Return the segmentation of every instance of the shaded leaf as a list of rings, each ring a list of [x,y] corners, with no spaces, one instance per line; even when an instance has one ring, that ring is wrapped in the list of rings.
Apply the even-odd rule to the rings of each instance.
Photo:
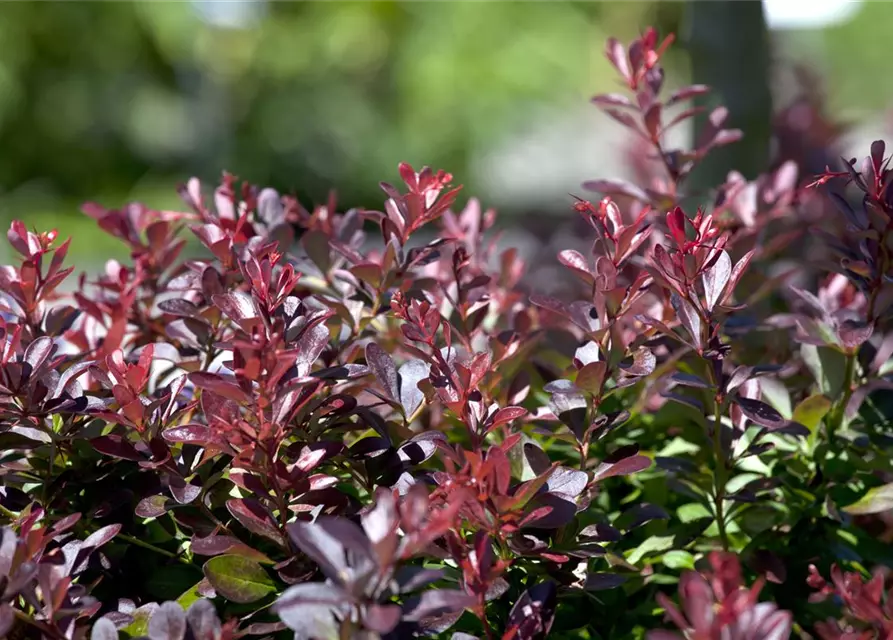
[[[597,591],[615,588],[626,582],[626,577],[618,574],[608,573],[589,573],[586,578],[585,589],[591,591]]]
[[[557,588],[554,582],[549,581],[538,584],[525,591],[515,604],[510,612],[507,624],[507,630],[504,638],[523,640],[531,640],[545,637],[550,631],[555,615],[557,603]]]

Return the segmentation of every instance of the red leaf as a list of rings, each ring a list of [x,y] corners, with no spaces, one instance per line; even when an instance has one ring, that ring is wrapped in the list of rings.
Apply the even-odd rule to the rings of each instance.
[[[248,396],[236,383],[226,379],[219,375],[205,372],[194,372],[187,375],[188,379],[198,388],[210,390],[216,394],[240,403],[246,403],[250,400]]]
[[[146,459],[143,455],[139,454],[132,444],[125,440],[120,436],[112,434],[113,435],[100,436],[91,440],[90,445],[98,452],[102,454],[121,459],[136,461],[142,461]]]
[[[226,502],[227,509],[236,520],[251,532],[268,539],[281,546],[284,545],[284,540],[277,526],[270,513],[256,500],[247,498],[245,499],[231,499]]]
[[[501,425],[520,418],[527,415],[528,411],[522,407],[511,406],[499,409],[492,416],[489,421],[488,431],[493,429]]]
[[[588,263],[585,257],[577,251],[573,250],[563,250],[558,255],[558,259],[561,264],[573,270],[582,275],[587,282],[591,283],[593,279]]]
[[[647,469],[652,466],[652,460],[646,456],[642,455],[635,455],[620,460],[614,463],[604,462],[596,469],[592,481],[597,482],[607,478],[622,475],[630,475]]]

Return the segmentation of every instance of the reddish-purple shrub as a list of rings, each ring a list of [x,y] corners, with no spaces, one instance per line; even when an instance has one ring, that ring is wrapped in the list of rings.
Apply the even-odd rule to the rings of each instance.
[[[573,296],[560,299],[529,291],[520,252],[499,244],[493,215],[472,198],[459,213],[451,174],[399,165],[402,188],[383,183],[384,211],[337,211],[335,198],[309,212],[291,197],[225,177],[210,195],[195,178],[180,188],[186,211],[155,211],[136,203],[114,211],[92,203],[83,209],[131,251],[131,265],[110,261],[94,279],[82,275],[67,295],[66,243],[13,222],[7,238],[22,257],[18,266],[3,267],[0,453],[0,629],[11,637],[209,639],[246,637],[400,638],[451,632],[454,638],[667,637],[655,601],[687,638],[788,638],[794,629],[816,628],[823,638],[891,632],[878,578],[866,585],[835,570],[832,588],[811,573],[810,585],[841,597],[850,620],[843,627],[788,588],[767,587],[779,604],[756,599],[765,583],[795,582],[816,559],[883,566],[890,554],[870,536],[892,507],[890,454],[891,267],[893,200],[883,143],[875,143],[861,170],[851,162],[802,186],[793,157],[750,183],[734,172],[710,197],[688,192],[688,176],[713,148],[739,140],[723,107],[712,111],[694,149],[671,149],[664,133],[700,111],[683,106],[709,89],[690,85],[664,96],[662,56],[670,42],[650,29],[626,47],[611,39],[606,52],[631,96],[603,94],[592,101],[638,137],[635,159],[641,185],[611,179],[586,182],[600,200],[576,199],[572,208],[592,228],[592,250],[564,249],[558,255]],[[809,187],[821,184],[841,215],[832,216]],[[862,191],[860,204],[833,188],[840,178]],[[663,590],[678,583],[680,610]],[[701,574],[693,568],[701,554],[710,566]],[[756,577],[745,579],[738,553]]]
[[[666,610],[668,618],[684,632],[684,637],[693,640],[780,640],[790,637],[793,616],[788,612],[778,610],[774,604],[769,602],[759,602],[757,598],[762,586],[762,578],[748,589],[744,585],[737,556],[728,553],[714,552],[707,557],[711,568],[703,574],[691,571],[682,574],[679,583],[679,592],[682,608],[681,612],[664,594],[658,594],[658,600]],[[667,640],[681,637],[674,633],[663,631],[653,631],[648,634],[649,640]]]

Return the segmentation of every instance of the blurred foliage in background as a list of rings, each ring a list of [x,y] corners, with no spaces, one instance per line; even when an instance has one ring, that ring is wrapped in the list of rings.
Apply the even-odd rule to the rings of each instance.
[[[342,206],[380,204],[379,180],[395,180],[398,161],[447,169],[472,192],[505,213],[566,212],[567,193],[588,177],[622,173],[617,129],[587,103],[593,93],[612,89],[601,45],[610,32],[626,40],[648,23],[677,32],[684,22],[685,2],[222,2],[2,3],[0,14],[0,216],[43,228],[54,226],[79,236],[73,250],[75,259],[116,256],[117,246],[85,243],[83,231],[94,224],[77,213],[81,202],[93,199],[112,207],[139,199],[159,208],[178,206],[174,185],[194,174],[214,183],[224,168],[246,180],[298,194],[305,203],[323,200],[334,186]],[[887,106],[893,88],[875,80],[886,68],[886,53],[864,34],[883,28],[882,14],[893,14],[893,3],[865,3],[848,23],[819,31],[789,34],[782,55],[806,59],[826,73],[831,104],[840,112],[855,102],[874,110]]]

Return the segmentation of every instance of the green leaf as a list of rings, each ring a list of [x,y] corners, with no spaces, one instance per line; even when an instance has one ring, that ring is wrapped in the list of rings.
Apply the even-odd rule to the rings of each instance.
[[[185,610],[189,608],[193,603],[203,597],[199,592],[199,588],[204,580],[198,582],[180,596],[176,601]]]
[[[524,445],[529,442],[537,446],[536,442],[526,434],[521,433],[521,440],[507,452],[510,461],[512,477],[516,478],[523,482],[534,479],[537,475],[531,467],[524,451]]]
[[[880,513],[893,509],[893,482],[882,486],[870,489],[861,499],[854,503],[843,508],[843,511],[855,515],[862,515]]]
[[[783,382],[774,377],[763,377],[759,381],[760,388],[763,396],[763,400],[769,404],[774,408],[786,419],[790,420],[792,416],[791,400],[787,389]]]
[[[663,555],[662,562],[665,566],[671,569],[694,569],[694,558],[691,553],[683,550],[671,550]]]
[[[812,373],[822,393],[832,399],[836,399],[842,390],[846,368],[846,356],[841,352],[829,347],[818,347],[808,344],[803,344],[800,349],[805,363]]]
[[[688,523],[696,520],[713,517],[710,511],[703,505],[699,503],[689,503],[678,508],[677,512],[677,516],[682,523]]]
[[[815,394],[803,400],[795,409],[793,417],[794,421],[804,425],[810,432],[807,441],[808,450],[813,450],[816,444],[819,432],[819,426],[824,418],[833,406],[833,404],[829,398],[821,394]]]
[[[132,612],[133,620],[129,625],[120,630],[127,637],[134,638],[145,637],[148,632],[148,622],[152,612],[151,608],[145,607],[141,607]]]
[[[672,534],[667,536],[653,536],[648,538],[631,553],[627,558],[628,562],[635,565],[643,558],[647,555],[666,551],[672,547],[675,538]]]
[[[159,601],[172,600],[177,598],[187,589],[202,577],[198,567],[182,564],[168,565],[156,563],[154,554],[149,553],[146,557],[146,562],[141,564],[145,569],[146,578],[143,585],[147,593]]]
[[[798,404],[794,411],[793,420],[807,427],[812,432],[816,431],[823,418],[828,412],[832,405],[831,399],[821,394],[814,394]]]
[[[221,555],[210,559],[203,567],[204,574],[217,592],[227,599],[237,603],[251,603],[263,598],[276,590],[275,584],[266,572],[257,562],[236,555]]]

